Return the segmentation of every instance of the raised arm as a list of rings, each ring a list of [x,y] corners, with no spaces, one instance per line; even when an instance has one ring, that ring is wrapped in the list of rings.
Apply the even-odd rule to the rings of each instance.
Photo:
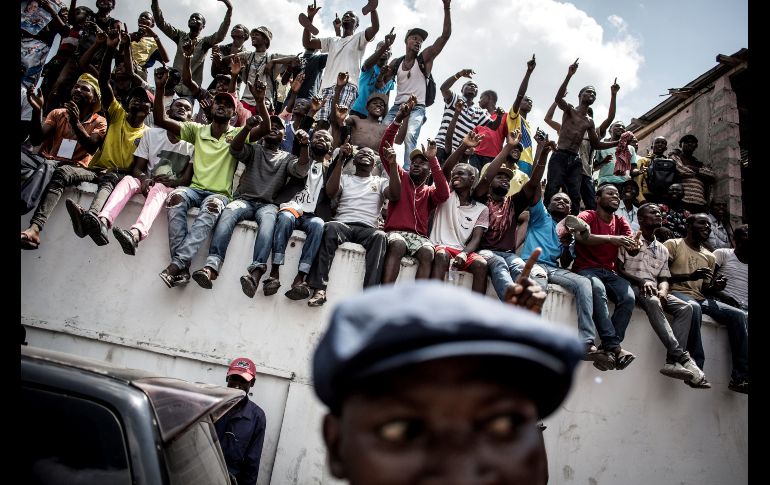
[[[427,149],[424,150],[424,154],[430,165],[431,172],[435,189],[431,194],[431,200],[434,206],[434,207],[444,202],[449,198],[450,190],[447,179],[436,156],[437,150],[437,145],[434,140],[428,139],[427,142],[428,144]]]
[[[232,13],[232,5],[230,0],[218,0],[224,3],[227,9],[223,20],[218,29],[209,39],[212,46],[222,42],[225,38],[228,32],[231,21]]]
[[[167,23],[159,6],[158,1],[160,0],[151,0],[151,10],[153,14],[156,24],[161,31],[168,37],[175,42],[176,42],[179,35],[178,29],[174,27]]]
[[[163,101],[163,97],[160,93],[165,92],[165,87],[168,80],[168,70],[164,68],[155,68],[154,75],[156,87],[156,93],[159,93],[155,98],[153,106],[153,120],[155,125],[164,129],[176,136],[180,136],[181,132],[182,124],[175,120],[167,118]]]
[[[566,112],[570,108],[569,105],[564,98],[566,95],[567,90],[567,86],[571,78],[576,72],[578,68],[578,59],[573,63],[573,64],[569,66],[567,74],[563,82],[559,88],[556,95],[555,100],[559,108]]]
[[[597,149],[601,150],[609,148],[613,148],[617,146],[619,142],[619,140],[604,142],[599,140],[597,134],[597,130],[595,129],[593,121],[591,121],[589,129],[587,130],[590,142],[593,149]]]
[[[321,44],[320,40],[311,34],[310,30],[304,26],[302,36],[302,44],[305,49],[321,49]],[[322,7],[316,7],[315,4],[307,6],[307,16],[311,23],[315,16]]]
[[[30,141],[34,146],[38,145],[48,138],[55,128],[42,122],[42,116],[43,106],[45,106],[45,101],[41,91],[38,87],[36,94],[33,84],[26,88],[27,99],[32,109],[32,116],[30,122]]]
[[[546,162],[548,158],[549,153],[556,148],[556,141],[544,141],[539,144],[539,156],[537,157],[531,173],[530,178],[526,184],[525,183],[521,190],[529,200],[531,205],[535,202],[540,189],[541,181],[545,171]]]
[[[611,89],[611,98],[607,118],[601,123],[597,129],[598,138],[603,138],[605,135],[608,128],[614,119],[616,111],[616,101],[617,93],[621,87],[617,83],[617,79],[616,77]]]
[[[82,54],[78,60],[78,67],[84,72],[98,77],[98,71],[90,64],[95,55],[105,44],[107,37],[106,33],[100,31],[96,36],[96,41]]]
[[[506,138],[507,142],[502,149],[489,165],[476,186],[473,194],[476,199],[482,199],[487,195],[490,184],[509,155],[520,141],[521,133],[518,129],[508,134]],[[467,143],[464,139],[464,144]]]
[[[111,105],[114,98],[114,94],[110,84],[111,72],[111,66],[115,51],[120,42],[120,35],[118,31],[110,31],[107,35],[105,42],[105,52],[101,62],[98,80],[99,86],[101,93],[101,104],[107,109]]]
[[[456,150],[455,149],[445,161],[442,170],[444,175],[447,180],[451,179],[451,173],[453,169],[459,162],[461,160],[464,153],[468,148],[475,148],[480,142],[483,139],[484,135],[480,135],[475,132],[471,131],[466,136]]]
[[[49,0],[41,0],[39,3],[41,8],[47,11],[52,17],[49,25],[52,27],[52,31],[60,33],[64,37],[67,33],[67,26],[66,24],[59,15],[58,10],[54,8],[51,4]]]
[[[555,101],[549,108],[544,117],[544,122],[550,127],[555,130],[558,136],[561,128],[561,124],[554,120],[553,117],[557,104]]]
[[[329,178],[325,187],[325,191],[331,199],[335,199],[340,189],[340,181],[343,167],[352,159],[353,146],[347,142],[341,146],[338,153],[335,166]]]
[[[390,33],[386,35],[384,41],[374,52],[374,53],[367,58],[361,68],[361,71],[364,72],[371,70],[377,62],[382,56],[392,45],[395,39],[394,28],[392,28]]]
[[[445,150],[451,150],[454,145],[454,138],[457,120],[458,120],[461,113],[465,106],[463,99],[459,98],[455,104],[455,107],[453,115],[447,127],[445,134]]]
[[[450,6],[451,0],[442,0],[443,4],[444,15],[442,33],[431,46],[427,47],[422,53],[425,63],[432,62],[435,58],[441,52],[451,36],[451,17]]]
[[[401,178],[398,170],[399,166],[397,162],[395,151],[390,143],[384,140],[384,151],[382,143],[380,147],[381,159],[384,162],[382,167],[388,167],[387,172],[394,175],[389,177],[389,186],[385,193],[385,197],[389,200],[395,202],[399,200],[401,196]]]
[[[447,105],[451,100],[452,96],[451,88],[457,80],[461,77],[465,77],[470,79],[475,72],[471,69],[463,69],[448,78],[441,84],[440,89],[443,99]]]
[[[370,0],[368,4],[365,8],[370,8],[370,15],[371,25],[365,31],[365,37],[368,42],[374,39],[380,27],[379,22],[378,14],[376,10],[378,2],[377,0]]]
[[[192,79],[191,68],[191,60],[193,56],[193,52],[198,40],[189,39],[182,44],[183,57],[182,76],[181,80],[183,85],[191,91],[192,96],[197,97],[200,92],[200,86]]]
[[[255,100],[255,105],[257,109],[257,116],[261,118],[260,123],[257,125],[249,127],[249,139],[251,143],[261,138],[271,130],[271,125],[270,116],[265,103],[266,84],[262,80],[258,80],[253,84],[247,84],[247,86]]]
[[[170,62],[169,56],[158,35],[149,25],[145,24],[140,24],[139,28],[139,32],[142,37],[152,37],[155,41],[158,53],[159,53],[160,59],[163,64],[166,64]]]
[[[520,106],[528,88],[529,79],[536,66],[535,54],[533,54],[532,59],[527,62],[527,69],[520,85],[516,98],[512,107],[511,111],[515,113],[519,113]]]

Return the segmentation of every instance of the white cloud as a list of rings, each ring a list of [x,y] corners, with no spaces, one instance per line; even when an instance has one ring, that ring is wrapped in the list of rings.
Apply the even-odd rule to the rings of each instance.
[[[597,86],[598,98],[594,106],[598,118],[602,119],[608,108],[609,88],[616,76],[621,87],[616,118],[628,122],[633,114],[625,109],[622,101],[639,87],[639,70],[644,61],[638,40],[627,32],[625,21],[615,14],[607,18],[613,31],[606,31],[598,21],[572,4],[548,0],[519,0],[515,2],[495,0],[453,0],[451,12],[453,23],[452,36],[434,65],[433,74],[438,85],[462,68],[474,68],[480,91],[492,89],[498,92],[500,107],[510,108],[532,53],[536,54],[537,66],[531,78],[528,91],[535,104],[529,119],[532,125],[548,130],[542,119],[565,76],[569,65],[579,56],[579,70],[569,84],[567,100],[575,105],[579,89],[588,83]],[[251,28],[260,25],[267,25],[274,34],[271,51],[285,53],[301,52],[301,30],[296,15],[306,10],[307,0],[232,0],[234,8],[233,23],[242,23]],[[431,44],[441,32],[443,9],[440,0],[387,0],[379,3],[380,31],[367,50],[367,55],[393,26],[398,37],[393,48],[393,56],[404,55],[404,32],[418,25],[431,33],[426,43]],[[222,20],[226,8],[221,2],[194,0],[160,0],[161,7],[170,23],[181,28],[186,26],[188,17],[194,10],[203,13],[207,20],[206,33],[212,33]],[[365,1],[330,0],[318,3],[323,7],[316,22],[323,35],[333,35],[332,22],[335,14],[351,9],[360,15],[360,29],[368,27],[371,21],[359,13]],[[139,12],[149,8],[149,1],[138,2],[119,0],[113,16],[127,20],[130,30],[135,29]],[[423,127],[420,141],[437,134],[443,106],[440,98],[428,111],[428,121]],[[161,33],[164,44],[173,56],[175,46]],[[84,2],[93,8],[94,0]]]

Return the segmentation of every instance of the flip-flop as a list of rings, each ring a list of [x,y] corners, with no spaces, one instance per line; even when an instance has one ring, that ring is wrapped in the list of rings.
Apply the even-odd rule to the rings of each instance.
[[[166,285],[167,287],[172,288],[178,286],[182,286],[188,284],[191,278],[189,272],[185,270],[174,276],[173,276],[164,269],[159,275]]]
[[[241,276],[240,281],[243,293],[250,298],[253,298],[257,290],[258,286],[258,282],[249,274]]]
[[[311,295],[311,291],[307,283],[304,282],[293,287],[285,293],[285,296],[295,301],[309,298]]]
[[[301,26],[309,31],[313,35],[319,35],[319,29],[313,25],[308,16],[304,13],[300,13],[298,19]]]
[[[34,250],[38,249],[40,242],[36,242],[29,237],[26,233],[21,233],[21,239],[20,241],[21,249],[28,250]]]
[[[263,282],[263,292],[265,296],[270,296],[276,294],[281,285],[278,278],[268,277]]]

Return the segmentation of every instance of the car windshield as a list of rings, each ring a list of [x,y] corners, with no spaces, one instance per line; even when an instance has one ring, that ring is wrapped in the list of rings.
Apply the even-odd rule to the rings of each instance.
[[[166,449],[165,454],[171,485],[230,485],[229,476],[217,438],[214,426],[210,421],[202,420],[192,426],[175,439],[171,443]]]

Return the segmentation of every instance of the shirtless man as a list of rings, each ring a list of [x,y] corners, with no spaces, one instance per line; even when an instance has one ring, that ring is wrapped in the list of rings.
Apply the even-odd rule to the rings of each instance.
[[[548,205],[552,196],[564,185],[571,202],[571,212],[574,216],[579,212],[580,190],[582,164],[579,154],[580,145],[587,130],[592,148],[597,149],[613,148],[617,145],[617,141],[607,142],[601,142],[598,138],[593,120],[587,113],[589,107],[596,100],[596,91],[594,87],[589,85],[581,89],[579,93],[579,104],[577,108],[568,103],[564,99],[570,78],[575,74],[578,68],[578,59],[569,67],[567,75],[556,95],[555,100],[558,107],[564,112],[556,150],[553,154],[549,162],[544,200],[544,205]]]

